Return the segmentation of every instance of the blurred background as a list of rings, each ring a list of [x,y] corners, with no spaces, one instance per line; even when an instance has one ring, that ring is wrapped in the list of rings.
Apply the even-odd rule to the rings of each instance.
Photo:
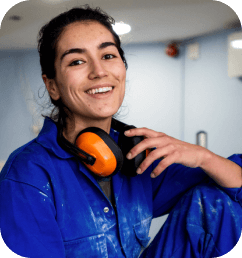
[[[128,63],[126,96],[119,115],[120,120],[138,127],[143,126],[165,133],[179,139],[195,144],[198,131],[205,131],[207,138],[207,148],[219,155],[227,157],[235,153],[242,153],[242,121],[241,117],[242,103],[242,56],[240,47],[232,47],[231,40],[242,38],[240,19],[228,5],[210,0],[110,0],[83,1],[67,0],[29,0],[16,5],[7,12],[2,22],[0,32],[0,162],[2,166],[12,151],[36,137],[42,126],[43,120],[41,114],[49,114],[48,99],[42,79],[37,48],[37,35],[40,28],[54,16],[73,7],[85,4],[89,4],[93,7],[99,6],[117,21],[131,25],[131,32],[120,36]]]

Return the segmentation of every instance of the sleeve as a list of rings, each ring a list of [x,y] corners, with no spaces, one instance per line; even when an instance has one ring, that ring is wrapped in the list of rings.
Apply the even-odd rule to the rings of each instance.
[[[0,185],[0,225],[2,237],[8,247],[17,254],[25,257],[36,258],[50,257],[53,258],[65,258],[65,253],[61,234],[55,218],[56,214],[54,205],[51,199],[45,194],[38,189],[30,185],[23,183],[7,179],[4,179]]]
[[[184,193],[192,188],[197,185],[203,183],[208,183],[212,180],[202,169],[198,168],[191,168],[178,164],[172,164],[156,178],[152,180],[153,196],[153,213],[154,217],[161,216],[170,212],[170,211],[178,201],[182,197]],[[238,202],[242,205],[242,188],[227,188],[219,186],[222,190],[228,194],[232,200]],[[235,154],[227,158],[242,167],[242,155]],[[153,163],[153,169],[159,163],[157,162]]]
[[[219,186],[222,190],[228,194],[232,200],[240,203],[240,206],[242,206],[242,187],[238,188],[227,188],[220,186]],[[235,154],[231,156],[228,159],[232,161],[241,167],[242,167],[242,154]]]

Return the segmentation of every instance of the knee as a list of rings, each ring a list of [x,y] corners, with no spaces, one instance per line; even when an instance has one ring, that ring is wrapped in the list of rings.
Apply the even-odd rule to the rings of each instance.
[[[197,186],[192,189],[190,194],[190,203],[188,211],[188,215],[187,219],[191,222],[191,220],[196,220],[197,222],[200,217],[200,221],[203,226],[207,226],[210,228],[215,226],[218,227],[224,223],[236,226],[240,225],[240,218],[239,214],[242,210],[239,203],[233,201],[224,191],[214,184],[204,184]]]
[[[224,204],[226,204],[231,205],[232,201],[232,199],[220,188],[215,184],[211,183],[207,184],[202,184],[195,187],[191,190],[191,193],[192,199],[196,200],[200,200],[202,204],[207,204],[211,205],[215,207],[218,206],[218,207]]]

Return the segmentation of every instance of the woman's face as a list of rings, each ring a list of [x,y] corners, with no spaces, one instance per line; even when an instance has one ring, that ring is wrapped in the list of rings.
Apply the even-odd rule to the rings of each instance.
[[[86,119],[97,119],[110,117],[116,113],[121,105],[124,97],[125,89],[126,71],[125,66],[120,56],[112,34],[106,27],[95,21],[79,22],[73,23],[67,26],[62,33],[57,43],[56,52],[57,53],[55,62],[56,76],[54,80],[48,80],[47,87],[49,93],[54,100],[61,98],[63,102],[71,111],[75,119],[81,120]]]

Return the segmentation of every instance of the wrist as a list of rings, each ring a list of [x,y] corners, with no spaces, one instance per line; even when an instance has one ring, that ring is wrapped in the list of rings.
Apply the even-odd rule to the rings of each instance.
[[[200,165],[200,168],[206,171],[209,170],[209,169],[216,158],[217,155],[205,148],[201,147],[203,152],[202,157],[203,157]]]

